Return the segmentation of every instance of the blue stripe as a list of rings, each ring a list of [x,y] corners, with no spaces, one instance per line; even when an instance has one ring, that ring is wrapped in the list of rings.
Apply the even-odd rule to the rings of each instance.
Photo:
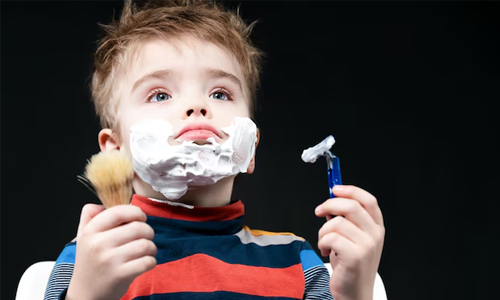
[[[171,238],[181,238],[205,236],[212,236],[234,234],[241,230],[243,217],[240,217],[232,220],[220,221],[205,221],[201,222],[162,218],[158,217],[148,216],[147,221],[148,224],[155,229],[155,235],[167,236]]]
[[[249,244],[242,244],[240,240],[236,235],[230,236],[220,236],[189,238],[184,239],[180,238],[168,238],[155,236],[153,240],[158,250],[156,257],[158,265],[180,259],[196,254],[205,254],[213,257],[230,264],[241,264],[250,266],[254,266],[276,268],[284,268],[301,263],[300,258],[298,254],[303,243],[302,241],[295,241],[289,244],[261,246],[253,243]]]
[[[155,236],[153,240],[158,250],[156,257],[158,265],[180,259],[196,254],[205,254],[231,264],[241,264],[251,266],[278,268],[284,268],[300,263],[300,258],[298,254],[302,248],[304,243],[303,241],[295,241],[289,244],[260,246],[254,243],[247,244],[243,244],[238,236],[234,235],[242,229],[241,224],[241,218],[225,221],[199,222],[160,218],[148,216],[147,223],[152,227],[155,232]]]
[[[311,268],[312,267],[325,264],[322,261],[318,256],[314,250],[303,250],[301,251],[300,252],[300,257],[302,265],[303,270],[305,271]]]
[[[64,263],[69,263],[73,264],[75,263],[76,249],[76,243],[74,242],[70,242],[72,243],[68,243],[62,251],[57,259],[55,264]]]

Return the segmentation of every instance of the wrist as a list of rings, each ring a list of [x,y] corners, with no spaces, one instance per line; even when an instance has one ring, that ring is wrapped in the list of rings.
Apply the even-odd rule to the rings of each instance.
[[[332,291],[333,298],[336,300],[373,300],[373,287],[360,287],[351,289],[347,290],[344,290],[344,292],[340,294],[334,294]]]
[[[71,282],[66,292],[66,293],[65,297],[61,297],[60,300],[87,300],[96,300],[96,298],[91,295],[90,295],[83,290],[78,288],[75,283],[71,284]],[[62,293],[61,296],[63,295]]]

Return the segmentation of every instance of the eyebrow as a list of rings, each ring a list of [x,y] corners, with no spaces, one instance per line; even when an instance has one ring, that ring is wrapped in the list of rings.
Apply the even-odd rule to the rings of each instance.
[[[139,79],[135,82],[130,93],[134,93],[136,89],[147,81],[153,79],[164,79],[168,77],[171,77],[175,75],[175,71],[168,69],[154,71],[145,75]],[[219,69],[205,68],[205,73],[212,77],[219,78],[226,78],[230,80],[239,86],[240,90],[243,91],[242,84],[240,80],[234,75]]]
[[[230,73],[226,72],[222,70],[216,69],[207,68],[206,71],[206,73],[210,75],[211,77],[220,78],[226,78],[232,81],[237,85],[238,85],[241,91],[243,92],[242,84],[240,80],[234,75]]]
[[[153,79],[162,79],[173,76],[174,72],[173,71],[168,69],[163,69],[165,70],[160,70],[154,71],[145,75],[139,79],[135,82],[132,88],[131,93],[135,93],[134,92],[136,89],[147,81]]]

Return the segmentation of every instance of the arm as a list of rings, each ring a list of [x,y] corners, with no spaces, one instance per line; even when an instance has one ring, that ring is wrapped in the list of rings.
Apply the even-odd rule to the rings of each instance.
[[[53,269],[50,275],[44,297],[44,300],[53,300],[64,299],[67,289],[71,280],[71,277],[73,273],[75,256],[76,250],[76,246],[75,242],[70,242],[72,243],[67,244],[59,256],[56,261]]]
[[[304,299],[321,299],[326,300],[333,299],[329,286],[329,273],[321,259],[318,256],[307,241],[305,241],[300,252],[300,258],[304,273],[305,283]]]
[[[335,300],[372,300],[375,279],[382,252],[385,231],[382,214],[374,196],[367,192],[354,186],[336,185],[333,189],[334,194],[338,197],[327,200],[316,208],[316,215],[320,217],[327,217],[327,221],[319,231],[318,247],[324,256],[329,256],[333,271],[330,280],[330,288]],[[338,217],[331,218],[332,214]]]

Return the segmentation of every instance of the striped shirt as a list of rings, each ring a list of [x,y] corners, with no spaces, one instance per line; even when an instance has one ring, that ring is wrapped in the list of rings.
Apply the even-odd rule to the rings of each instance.
[[[131,204],[138,206],[148,215],[147,223],[155,230],[154,242],[158,250],[156,256],[157,264],[155,268],[137,277],[121,300],[170,299],[240,299],[244,300],[271,299],[275,300],[294,299],[333,299],[329,289],[329,274],[322,261],[306,240],[290,233],[276,233],[251,229],[243,225],[244,207],[242,202],[238,201],[223,207],[192,207],[174,206],[134,194]],[[59,256],[50,277],[45,296],[45,300],[63,299],[71,278],[75,261],[76,243],[68,243]]]

